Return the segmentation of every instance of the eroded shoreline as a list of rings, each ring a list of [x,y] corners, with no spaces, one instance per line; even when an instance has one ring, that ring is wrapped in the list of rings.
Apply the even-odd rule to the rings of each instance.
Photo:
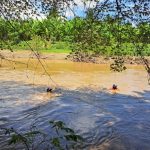
[[[110,64],[114,62],[115,57],[108,57],[104,56],[92,57],[90,60],[89,58],[85,59],[86,58],[80,59],[74,58],[73,56],[68,54],[69,53],[52,53],[38,52],[39,58],[46,60],[63,60],[77,62],[91,63],[98,64]],[[33,58],[31,59],[37,58],[31,51],[27,50],[17,51],[11,52],[8,50],[2,50],[1,52],[0,50],[0,54],[6,58],[11,59],[28,58]],[[143,65],[143,63],[140,57],[132,56],[125,56],[124,59],[124,63],[127,65]],[[144,58],[146,58],[149,64],[150,64],[150,56],[149,58],[148,56]]]

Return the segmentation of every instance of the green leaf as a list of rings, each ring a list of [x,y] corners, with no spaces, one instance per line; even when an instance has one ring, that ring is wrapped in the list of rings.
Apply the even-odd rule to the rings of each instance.
[[[53,145],[53,146],[60,147],[60,143],[59,138],[53,138],[51,142]]]

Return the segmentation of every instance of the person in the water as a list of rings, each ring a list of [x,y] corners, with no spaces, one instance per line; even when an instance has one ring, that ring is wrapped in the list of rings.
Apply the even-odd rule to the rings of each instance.
[[[52,93],[53,91],[53,89],[49,87],[47,89],[47,93]]]
[[[111,93],[115,94],[116,93],[117,93],[121,90],[119,90],[116,84],[113,84],[111,88],[109,89]]]
[[[117,90],[118,89],[117,85],[113,84],[112,86],[112,90]]]

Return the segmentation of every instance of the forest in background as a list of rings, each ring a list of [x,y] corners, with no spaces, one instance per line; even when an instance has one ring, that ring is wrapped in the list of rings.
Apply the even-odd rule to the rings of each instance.
[[[30,49],[26,43],[27,41],[33,49],[39,51],[50,52],[63,53],[78,52],[87,53],[96,56],[102,55],[107,56],[123,55],[124,56],[138,56],[139,52],[135,47],[135,45],[144,45],[143,51],[139,51],[141,56],[141,52],[145,56],[150,56],[150,23],[146,22],[142,22],[136,25],[133,24],[127,21],[122,21],[122,20],[108,15],[107,17],[102,20],[98,20],[94,19],[92,9],[87,11],[86,17],[76,17],[69,20],[58,15],[50,15],[46,18],[41,20],[27,19],[29,20],[6,20],[2,18],[0,20],[0,45],[1,49],[24,50]]]

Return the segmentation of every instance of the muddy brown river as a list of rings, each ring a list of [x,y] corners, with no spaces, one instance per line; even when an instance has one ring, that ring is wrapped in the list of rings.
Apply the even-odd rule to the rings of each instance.
[[[13,127],[19,130],[24,130],[34,123],[45,130],[46,130],[48,120],[60,120],[65,122],[68,126],[72,128],[85,139],[85,143],[82,149],[89,150],[150,150],[150,88],[147,81],[147,74],[142,66],[128,66],[128,69],[122,73],[117,73],[111,72],[108,65],[102,65],[86,63],[76,63],[63,60],[42,60],[43,63],[51,77],[47,76],[36,60],[31,59],[28,66],[25,64],[29,61],[26,59],[18,59],[17,61],[21,60],[22,64],[18,64],[7,62],[3,63],[3,65],[0,69],[0,127]],[[0,135],[0,150],[10,149],[9,148],[6,143],[7,139]],[[45,92],[47,87],[50,86],[57,89],[54,95],[49,95]],[[113,83],[118,84],[119,91],[115,94],[109,90]]]

